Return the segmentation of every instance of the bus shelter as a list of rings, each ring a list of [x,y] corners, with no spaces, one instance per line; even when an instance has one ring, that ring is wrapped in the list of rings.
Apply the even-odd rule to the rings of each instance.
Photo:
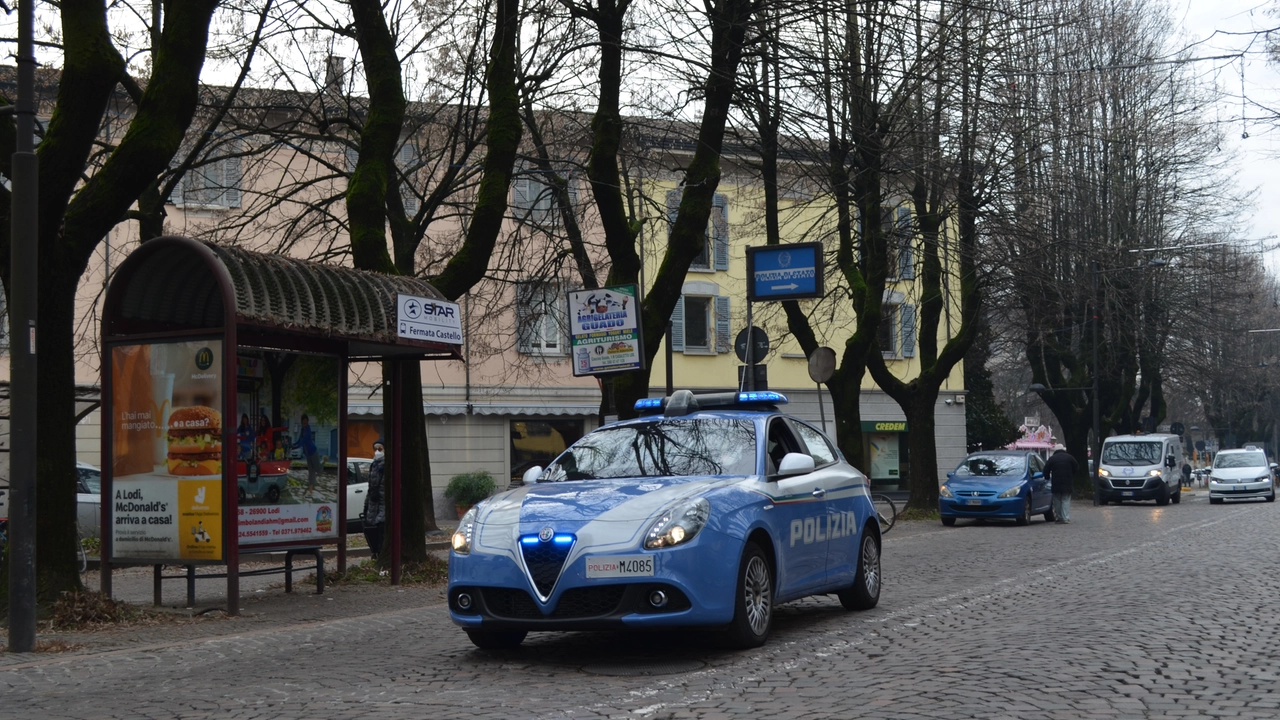
[[[228,613],[239,614],[240,556],[267,551],[296,552],[336,544],[340,568],[345,567],[347,458],[346,431],[348,365],[352,360],[391,363],[391,415],[387,435],[387,541],[394,584],[400,577],[401,366],[424,359],[461,359],[462,329],[458,309],[426,282],[173,237],[162,237],[141,245],[115,270],[104,301],[102,340],[102,593],[111,596],[112,565],[156,565],[178,565],[226,565]]]

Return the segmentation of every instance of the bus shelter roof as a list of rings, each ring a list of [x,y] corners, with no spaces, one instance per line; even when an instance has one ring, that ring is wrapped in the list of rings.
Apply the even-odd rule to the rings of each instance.
[[[350,358],[415,356],[433,359],[461,359],[460,346],[401,338],[397,332],[397,297],[400,293],[444,301],[443,296],[425,280],[411,277],[388,275],[167,235],[144,243],[115,270],[106,297],[103,323],[104,339],[109,342],[135,336],[218,333],[228,321],[236,324],[238,345],[333,353]]]

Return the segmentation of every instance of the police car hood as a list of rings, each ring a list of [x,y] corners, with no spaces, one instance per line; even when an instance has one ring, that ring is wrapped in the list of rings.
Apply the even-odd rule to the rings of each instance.
[[[743,477],[656,477],[597,480],[587,480],[532,484],[497,496],[484,503],[476,519],[482,528],[509,527],[519,526],[519,535],[535,534],[544,527],[551,527],[557,532],[574,532],[588,523],[609,523],[638,524],[648,520],[671,504],[731,484],[742,481]]]

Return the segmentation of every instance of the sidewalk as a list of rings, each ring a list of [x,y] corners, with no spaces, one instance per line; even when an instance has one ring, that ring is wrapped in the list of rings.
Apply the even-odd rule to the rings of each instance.
[[[326,583],[324,595],[315,594],[314,561],[309,568],[295,558],[294,592],[284,593],[284,574],[242,577],[240,584],[240,617],[226,615],[226,578],[196,580],[196,606],[186,608],[186,579],[164,580],[162,590],[163,607],[153,608],[153,570],[151,566],[114,569],[112,578],[114,598],[146,614],[140,621],[85,630],[51,631],[43,621],[37,628],[37,645],[51,650],[29,654],[6,653],[7,633],[0,633],[0,667],[43,661],[68,654],[83,655],[170,645],[207,638],[236,635],[257,630],[359,617],[382,612],[441,605],[445,602],[445,584],[391,586],[389,576],[380,583],[355,583],[337,586]],[[81,577],[87,591],[96,592],[100,586],[99,571],[93,567]],[[368,548],[348,550],[348,567],[367,561]],[[254,556],[254,562],[241,562],[242,571],[283,563],[283,552],[278,562],[261,562],[262,556]],[[326,573],[337,572],[336,547],[324,551]],[[447,543],[429,543],[429,553],[447,561]],[[165,574],[178,574],[184,569],[180,566],[165,566]],[[207,570],[218,573],[226,568],[217,565]]]

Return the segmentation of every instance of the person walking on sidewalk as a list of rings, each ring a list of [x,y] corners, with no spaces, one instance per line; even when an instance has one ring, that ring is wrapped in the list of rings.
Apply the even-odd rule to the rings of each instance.
[[[1063,445],[1056,444],[1052,456],[1045,462],[1044,473],[1050,479],[1052,494],[1052,507],[1056,524],[1067,524],[1071,522],[1069,515],[1074,476],[1078,468],[1078,464],[1075,458],[1067,452]]]
[[[385,470],[383,441],[380,437],[373,445],[374,457],[368,469],[368,486],[363,511],[363,531],[369,546],[371,559],[377,561],[382,548],[385,523]]]
[[[303,414],[300,419],[301,423],[301,428],[298,441],[293,447],[301,449],[306,459],[307,469],[307,487],[304,498],[310,499],[315,489],[320,468],[321,462],[317,447],[309,423],[309,415]]]

